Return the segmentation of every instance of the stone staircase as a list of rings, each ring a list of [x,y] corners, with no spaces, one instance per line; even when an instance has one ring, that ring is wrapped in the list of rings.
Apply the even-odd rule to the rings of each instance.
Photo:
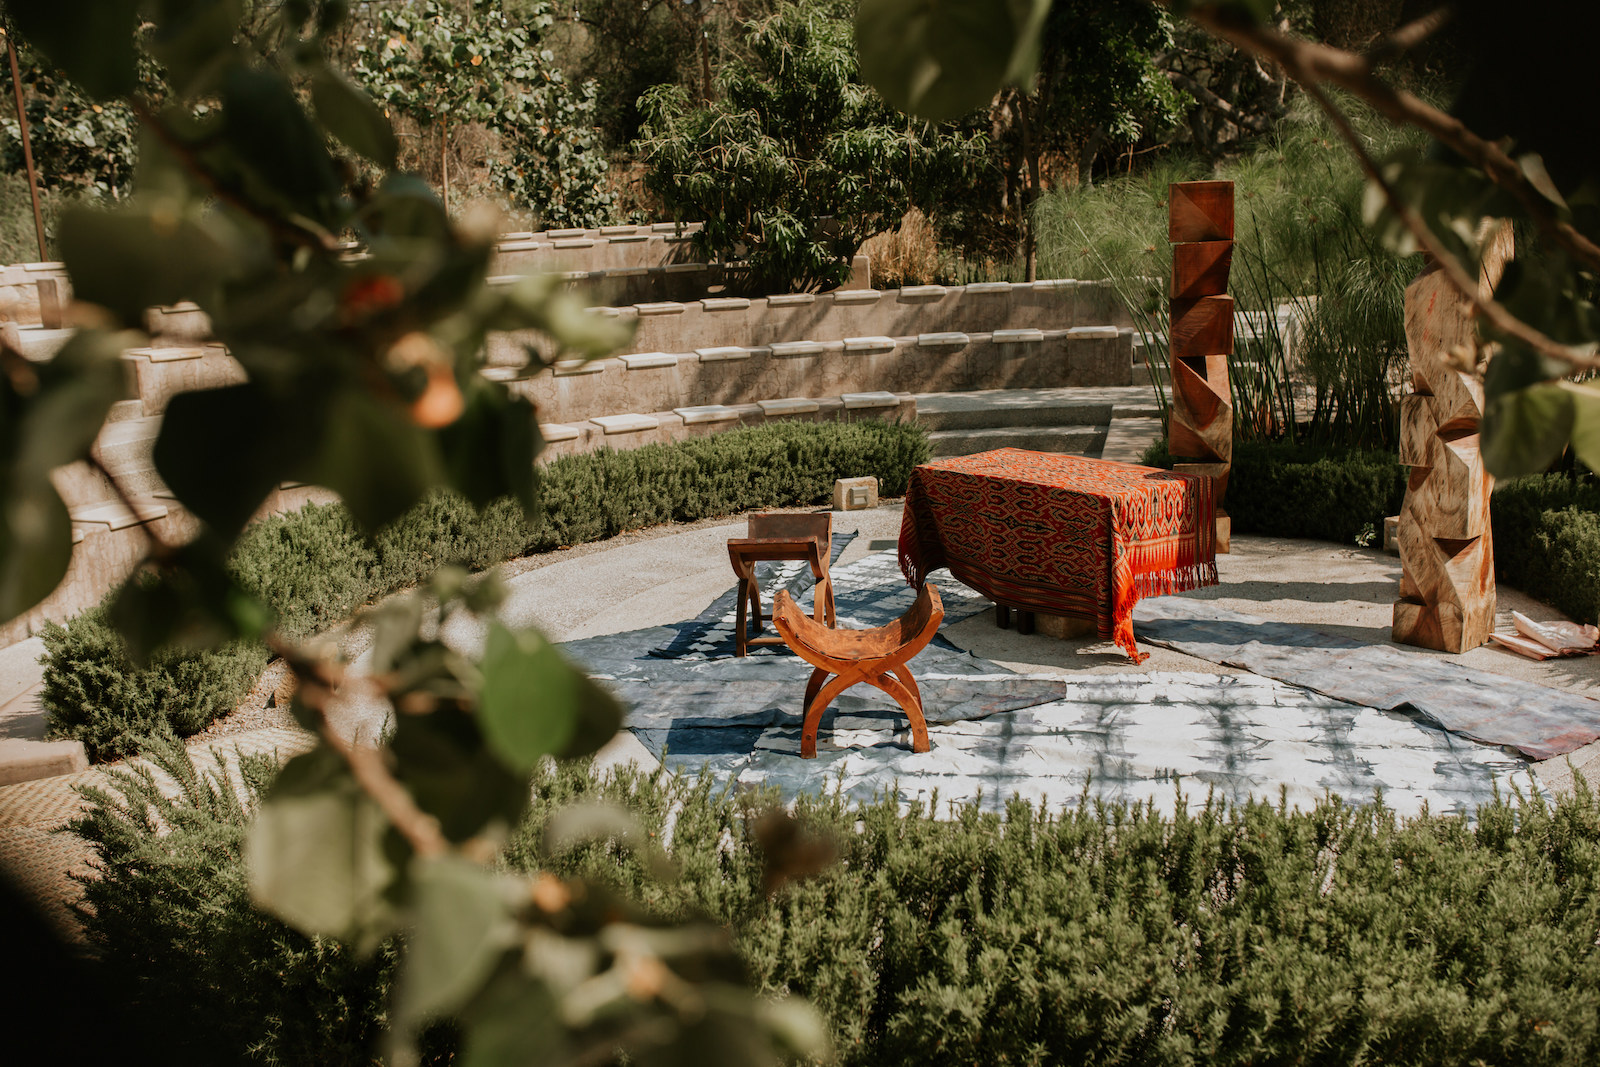
[[[1113,387],[1076,387],[917,394],[917,420],[928,429],[934,457],[953,457],[1008,447],[1134,462],[1160,431],[1159,406],[1153,389],[1144,384]]]

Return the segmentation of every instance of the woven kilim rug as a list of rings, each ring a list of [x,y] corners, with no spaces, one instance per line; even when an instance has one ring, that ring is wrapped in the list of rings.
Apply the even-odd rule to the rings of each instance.
[[[925,464],[914,469],[906,497],[900,539],[900,561],[908,580],[915,584],[934,568],[946,567],[963,582],[1006,606],[1095,621],[1099,636],[1112,638],[1136,664],[1144,659],[1135,642],[1131,612],[1138,599],[1217,584],[1214,502],[1209,478],[1089,458],[1008,448]]]

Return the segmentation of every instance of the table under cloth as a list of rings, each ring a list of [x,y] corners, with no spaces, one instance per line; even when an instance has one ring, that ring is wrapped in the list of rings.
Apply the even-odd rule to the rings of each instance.
[[[1136,663],[1144,660],[1133,638],[1132,610],[1139,597],[1169,594],[1217,584],[1215,508],[1210,477],[1068,455],[1007,448],[923,464],[913,470],[906,498],[899,542],[900,567],[911,585],[919,587],[930,573],[944,565],[958,579],[1006,607],[1095,621],[1099,636],[1112,638]]]

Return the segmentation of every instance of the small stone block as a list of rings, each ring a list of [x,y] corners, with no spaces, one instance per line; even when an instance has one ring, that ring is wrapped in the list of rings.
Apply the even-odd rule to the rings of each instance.
[[[147,498],[134,498],[131,509],[120,501],[87,507],[69,509],[69,516],[73,522],[78,523],[107,525],[112,530],[118,530],[164,517],[169,514],[169,508],[158,500]]]
[[[659,420],[654,417],[635,413],[616,415],[596,416],[588,420],[602,428],[607,435],[635,432],[657,429],[660,425]]]
[[[807,340],[805,341],[777,342],[770,345],[771,352],[774,357],[797,357],[821,355],[825,350],[825,345],[821,342]]]
[[[992,342],[997,344],[1035,342],[1044,341],[1044,334],[1042,330],[1031,328],[1007,329],[993,331],[991,337]]]
[[[717,346],[707,348],[697,349],[695,353],[701,362],[714,362],[744,360],[750,358],[751,350],[740,346]]]
[[[750,308],[750,300],[746,298],[728,297],[721,298],[706,298],[701,301],[702,307],[707,311],[743,310]]]
[[[780,294],[767,297],[767,303],[769,307],[780,307],[808,305],[814,302],[816,298],[815,294],[809,293],[797,293],[795,294]]]
[[[621,243],[634,243],[647,241],[649,238],[649,233],[634,233],[632,234],[618,234],[612,235],[607,238],[609,242],[614,244]]]
[[[651,302],[634,305],[640,316],[675,314],[682,314],[686,309],[686,305],[679,302]]]
[[[571,238],[567,239],[552,240],[552,246],[559,250],[592,248],[597,242],[591,238]]]
[[[682,418],[685,425],[691,425],[736,420],[739,412],[725,405],[702,405],[675,408],[674,412]]]
[[[846,409],[860,409],[890,407],[897,407],[901,400],[895,393],[884,391],[852,393],[841,394],[841,400]]]
[[[1035,618],[1036,633],[1059,640],[1074,640],[1097,635],[1096,623],[1092,620],[1068,616],[1061,616],[1037,611]]]
[[[636,233],[637,227],[631,224],[604,226],[599,229],[599,233],[604,236],[613,237],[619,235],[631,235]]]
[[[588,231],[582,228],[562,228],[560,229],[553,229],[545,231],[545,235],[551,239],[583,238],[589,236]]]
[[[571,282],[588,280],[592,273],[588,271],[576,270],[578,271],[566,271],[561,273],[564,280]]]
[[[676,367],[678,360],[677,355],[663,352],[652,352],[648,353],[628,354],[619,357],[626,368],[631,371],[635,370]]]
[[[710,269],[709,264],[698,262],[678,263],[668,264],[663,267],[664,273],[672,274],[704,272]]]
[[[523,375],[519,368],[513,366],[499,365],[490,365],[480,369],[479,374],[487,380],[501,382],[516,380]]]
[[[548,424],[540,423],[539,428],[541,437],[547,442],[557,442],[575,439],[581,435],[581,431],[577,427],[561,424]]]
[[[88,770],[89,765],[83,743],[75,740],[41,741],[18,738],[0,739],[0,786],[12,785],[42,779],[74,774]]]
[[[65,262],[49,261],[43,261],[20,264],[23,270],[30,273],[39,272],[64,273],[66,269]]]
[[[763,413],[768,416],[795,414],[813,413],[819,410],[819,405],[817,401],[804,398],[781,398],[783,399],[757,401]]]
[[[1012,289],[1012,284],[1008,282],[982,282],[978,283],[971,283],[965,286],[965,291],[969,294],[997,294],[1010,293]]]
[[[202,347],[147,347],[124,350],[124,357],[135,357],[147,359],[153,363],[175,362],[203,358],[206,350]]]
[[[515,241],[528,240],[534,238],[534,233],[529,231],[513,231],[504,233],[500,235],[497,243],[502,244]]]
[[[959,332],[943,332],[941,333],[933,333],[919,334],[917,340],[918,347],[924,347],[965,346],[971,342],[968,334]]]
[[[1231,517],[1219,508],[1216,517],[1216,553],[1221,554],[1229,554],[1231,550]]]
[[[901,299],[934,299],[941,298],[947,294],[948,290],[943,285],[919,285],[902,287],[899,291]]]
[[[532,251],[545,246],[540,242],[530,239],[505,242],[498,245],[496,250],[503,253],[509,252]]]
[[[667,222],[669,223],[656,223],[651,226],[651,230],[656,233],[675,233],[680,228],[678,223]]]
[[[836,290],[831,295],[835,304],[855,305],[876,302],[882,295],[880,291],[871,289],[858,289],[856,290]]]
[[[1399,532],[1400,516],[1391,516],[1384,519],[1383,530],[1383,548],[1385,552],[1394,555],[1398,555],[1400,550],[1399,543]]]
[[[863,337],[846,337],[843,342],[843,351],[857,353],[893,351],[896,346],[894,339],[886,336],[867,336]]]
[[[876,508],[880,497],[877,477],[868,476],[855,478],[837,479],[834,484],[832,497],[833,511],[846,511]]]
[[[1066,333],[1069,337],[1098,338],[1116,338],[1119,333],[1119,328],[1111,324],[1101,326],[1081,326],[1068,328]]]
[[[599,373],[605,371],[606,365],[604,360],[569,359],[571,360],[559,360],[554,363],[552,369],[553,376],[560,377]]]

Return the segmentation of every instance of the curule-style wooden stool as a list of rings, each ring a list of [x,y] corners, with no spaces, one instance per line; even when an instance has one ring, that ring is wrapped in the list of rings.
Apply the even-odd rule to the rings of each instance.
[[[754,565],[760,561],[801,560],[809,563],[816,582],[814,600],[816,621],[830,628],[835,622],[835,609],[829,570],[831,551],[831,512],[813,513],[775,513],[750,515],[747,524],[747,537],[727,541],[729,557],[738,580],[736,656],[746,656],[750,645],[770,645],[784,643],[780,636],[751,636],[749,624],[753,621],[755,634],[761,634],[763,621],[773,617],[762,613],[759,587]]]
[[[936,634],[944,615],[941,598],[936,587],[926,582],[912,607],[898,620],[881,627],[865,630],[831,629],[805,615],[785,590],[775,596],[773,621],[784,642],[799,656],[816,667],[807,685],[801,748],[802,758],[815,758],[817,735],[822,714],[833,700],[855,684],[870,683],[894,698],[907,715],[913,735],[913,752],[922,753],[930,750],[920,691],[908,665]],[[824,686],[829,674],[837,676]]]

